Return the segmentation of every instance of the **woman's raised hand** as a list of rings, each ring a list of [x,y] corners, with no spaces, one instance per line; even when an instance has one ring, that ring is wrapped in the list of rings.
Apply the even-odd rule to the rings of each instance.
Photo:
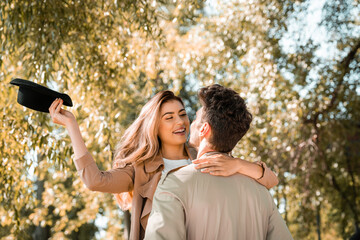
[[[74,115],[70,112],[61,108],[63,104],[63,100],[59,98],[57,98],[51,105],[49,109],[50,114],[53,122],[60,125],[67,126],[73,122],[76,121]]]
[[[53,122],[57,124],[59,124],[65,126],[68,131],[69,134],[71,139],[74,151],[74,155],[75,159],[80,158],[80,157],[85,155],[88,151],[82,138],[80,130],[75,118],[73,114],[70,112],[61,108],[63,104],[63,100],[61,99],[56,99],[51,105],[49,109],[50,114]]]

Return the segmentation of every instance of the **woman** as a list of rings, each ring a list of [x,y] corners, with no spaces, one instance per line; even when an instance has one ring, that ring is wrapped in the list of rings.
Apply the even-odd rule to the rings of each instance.
[[[116,148],[114,166],[113,170],[105,171],[100,171],[85,145],[77,123],[73,114],[68,111],[61,109],[63,101],[59,98],[53,102],[49,109],[53,122],[65,126],[69,133],[73,145],[75,158],[74,163],[83,181],[90,190],[103,192],[114,193],[119,204],[123,206],[130,202],[129,194],[121,193],[132,193],[132,214],[130,239],[143,239],[148,219],[152,206],[152,199],[162,172],[167,172],[190,163],[196,156],[196,150],[185,145],[189,132],[189,121],[182,100],[170,91],[162,91],[155,95],[142,109],[139,116],[125,132],[120,142]],[[230,175],[236,172],[250,176],[268,188],[277,184],[277,177],[263,164],[254,164],[243,160],[223,156],[215,158],[208,158],[197,167],[206,167],[204,172],[210,172],[215,169],[212,174],[217,175]]]

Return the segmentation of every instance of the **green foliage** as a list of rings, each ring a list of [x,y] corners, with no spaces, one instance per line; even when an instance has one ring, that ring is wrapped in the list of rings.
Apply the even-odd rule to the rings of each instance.
[[[164,89],[172,86],[159,78],[154,60],[149,57],[145,59],[153,48],[163,46],[165,39],[158,24],[178,18],[185,23],[196,17],[195,11],[203,6],[201,1],[184,1],[182,6],[178,3],[162,1],[115,1],[111,2],[75,1],[1,1],[0,28],[1,50],[0,57],[1,111],[1,197],[1,236],[31,238],[41,228],[45,235],[57,238],[91,238],[96,230],[93,222],[99,212],[99,208],[103,208],[102,215],[113,216],[109,223],[107,231],[113,238],[122,234],[120,214],[111,213],[117,209],[111,195],[92,193],[83,186],[71,161],[72,154],[71,145],[64,129],[51,123],[48,114],[40,113],[21,107],[16,101],[17,89],[8,84],[13,77],[25,78],[69,94],[75,104],[73,110],[78,120],[88,147],[95,157],[100,168],[110,170],[112,161],[112,152],[123,131],[136,117],[142,105],[163,85]],[[38,185],[42,181],[44,185],[43,190],[39,192]]]
[[[71,144],[64,129],[51,123],[48,115],[29,110],[16,103],[16,88],[8,84],[13,77],[22,77],[67,93],[73,98],[74,106],[71,110],[76,116],[88,148],[101,169],[110,169],[114,147],[126,128],[136,117],[144,103],[159,90],[170,89],[183,98],[190,117],[194,115],[198,107],[196,92],[199,87],[217,82],[235,89],[246,99],[254,118],[250,131],[235,149],[234,154],[245,159],[264,161],[279,174],[280,185],[271,191],[295,239],[315,239],[319,230],[323,239],[347,238],[359,228],[360,204],[359,187],[360,183],[359,146],[360,127],[359,80],[359,5],[355,0],[331,1],[316,4],[312,1],[210,1],[206,3],[194,0],[172,1],[13,1],[0,2],[0,116],[1,120],[0,143],[1,158],[0,173],[0,208],[1,218],[0,237],[29,238],[42,226],[54,238],[92,238],[96,229],[94,221],[98,214],[107,216],[109,221],[106,231],[106,238],[122,237],[121,217],[111,195],[91,192],[84,187],[73,166]],[[43,190],[39,191],[42,182]]]

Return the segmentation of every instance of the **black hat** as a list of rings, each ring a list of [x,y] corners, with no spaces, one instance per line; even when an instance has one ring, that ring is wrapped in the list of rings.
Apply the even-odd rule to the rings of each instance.
[[[30,81],[17,78],[18,79],[14,79],[9,83],[19,86],[17,101],[20,104],[31,109],[38,111],[45,112],[49,113],[49,108],[53,101],[57,98],[61,98],[66,106],[72,107],[73,105],[71,98],[66,94],[60,93],[43,86]]]

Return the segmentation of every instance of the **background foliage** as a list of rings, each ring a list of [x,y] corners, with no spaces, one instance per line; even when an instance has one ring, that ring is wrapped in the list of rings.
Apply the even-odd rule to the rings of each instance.
[[[216,1],[185,0],[181,1],[63,1],[55,0],[33,1],[5,0],[0,3],[0,115],[1,119],[0,144],[1,153],[0,176],[0,214],[1,218],[0,237],[28,239],[65,238],[69,239],[110,238],[121,238],[124,233],[123,215],[117,207],[111,195],[93,192],[86,189],[77,175],[73,164],[70,141],[65,130],[52,124],[48,115],[27,109],[16,103],[17,88],[9,84],[12,78],[18,77],[30,80],[67,93],[73,98],[74,106],[71,110],[76,116],[88,147],[101,169],[111,169],[112,152],[123,131],[136,117],[144,103],[156,92],[165,89],[173,90],[185,100],[189,114],[193,116],[198,106],[196,95],[198,88],[215,82],[234,88],[247,100],[254,118],[251,130],[234,151],[235,155],[252,161],[263,160],[279,174],[280,184],[271,191],[295,239],[347,239],[359,229],[360,213],[360,122],[359,85],[360,9],[358,0],[322,1]],[[95,224],[101,218],[106,224]]]

